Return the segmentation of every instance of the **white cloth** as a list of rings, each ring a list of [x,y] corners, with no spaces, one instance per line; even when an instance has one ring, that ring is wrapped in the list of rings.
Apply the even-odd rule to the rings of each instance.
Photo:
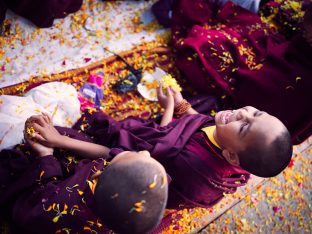
[[[224,4],[229,1],[231,1],[236,4],[252,12],[257,13],[258,13],[260,2],[262,0],[217,0],[215,1],[219,1],[223,4]]]
[[[91,64],[113,55],[102,49],[106,47],[113,51],[119,53],[130,49],[145,42],[155,41],[165,31],[170,31],[162,28],[155,30],[150,30],[149,24],[156,20],[150,9],[155,0],[151,1],[114,1],[84,0],[86,6],[74,14],[68,16],[63,19],[56,19],[52,27],[39,29],[24,18],[16,15],[11,11],[7,11],[6,19],[10,20],[10,32],[19,34],[17,39],[0,47],[0,88],[5,87],[29,80],[30,77],[42,76],[59,73]],[[75,22],[83,16],[87,17],[81,28],[81,20]],[[135,17],[139,17],[139,22],[132,20]],[[56,2],[67,2],[64,0],[52,0]],[[138,27],[143,30],[135,30]],[[15,0],[6,0],[9,2]],[[23,43],[19,43],[20,39]]]
[[[71,85],[60,82],[50,82],[52,83],[47,83],[34,88],[27,93],[26,93],[24,97],[7,95],[0,95],[0,150],[14,147],[17,144],[21,143],[23,139],[23,132],[26,119],[33,115],[37,115],[43,112],[49,114],[52,118],[53,124],[57,126],[70,127],[80,118],[80,103],[78,99],[78,95],[76,89]]]

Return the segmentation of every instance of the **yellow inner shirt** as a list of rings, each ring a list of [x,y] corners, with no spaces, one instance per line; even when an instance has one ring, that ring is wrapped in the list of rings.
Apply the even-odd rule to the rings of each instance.
[[[207,136],[210,141],[217,147],[220,149],[221,149],[220,145],[218,144],[214,138],[213,134],[216,128],[216,126],[214,125],[212,126],[206,127],[201,129]]]

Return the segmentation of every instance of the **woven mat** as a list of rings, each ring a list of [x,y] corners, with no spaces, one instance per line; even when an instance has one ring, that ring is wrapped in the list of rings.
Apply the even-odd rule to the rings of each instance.
[[[138,92],[129,92],[125,94],[118,94],[111,90],[111,86],[118,80],[129,74],[129,72],[126,68],[124,63],[115,57],[117,56],[112,56],[85,67],[47,76],[43,76],[33,77],[28,81],[0,89],[0,94],[18,95],[22,95],[27,91],[43,83],[54,81],[59,81],[72,84],[78,91],[83,84],[88,81],[89,75],[99,72],[103,72],[105,85],[104,94],[104,98],[101,102],[101,109],[107,114],[118,120],[125,118],[130,115],[145,118],[153,117],[159,113],[161,109],[157,102],[151,102],[144,99],[140,96]],[[178,73],[172,64],[174,63],[171,51],[168,48],[155,46],[153,43],[147,43],[136,48],[130,51],[119,54],[130,64],[136,68],[142,68],[143,72],[148,71],[152,72],[156,67],[160,67],[164,70],[170,73],[175,77],[178,77]]]
[[[43,83],[54,81],[59,81],[71,84],[78,90],[88,79],[90,74],[94,74],[99,72],[103,72],[105,85],[104,94],[104,98],[101,102],[101,109],[116,120],[120,120],[129,116],[136,116],[147,119],[158,116],[161,111],[161,109],[157,102],[151,102],[141,97],[137,91],[130,92],[123,94],[118,94],[111,89],[112,85],[118,80],[129,74],[129,72],[126,68],[124,63],[119,60],[116,56],[111,56],[88,66],[48,76],[40,76],[31,78],[29,81],[0,89],[0,94],[17,95],[22,95],[27,91]],[[260,185],[263,180],[258,178],[253,178],[246,187],[239,190],[239,192],[233,195],[229,195],[218,204],[212,208],[206,209],[201,208],[177,210],[166,210],[166,214],[161,225],[153,233],[187,233],[196,232],[211,222],[240,201],[249,191]],[[148,43],[137,47],[130,51],[124,52],[119,54],[130,64],[137,69],[142,67],[143,71],[152,71],[158,66],[169,73],[178,80],[183,89],[192,90],[187,86],[186,82],[179,77],[179,73],[174,65],[174,56],[170,49],[165,47],[161,47],[152,43]],[[0,221],[0,227],[1,233],[8,233],[5,222],[2,226]]]

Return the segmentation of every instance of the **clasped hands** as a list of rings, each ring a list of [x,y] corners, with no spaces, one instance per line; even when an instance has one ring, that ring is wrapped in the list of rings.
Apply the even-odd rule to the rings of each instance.
[[[31,147],[40,157],[51,155],[53,154],[53,147],[57,147],[63,136],[54,128],[52,120],[48,114],[44,113],[40,115],[36,115],[32,116],[26,120],[25,124],[24,133],[24,139]]]

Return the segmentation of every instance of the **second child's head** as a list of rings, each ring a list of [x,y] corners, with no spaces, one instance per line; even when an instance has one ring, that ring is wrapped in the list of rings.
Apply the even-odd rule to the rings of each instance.
[[[215,117],[216,129],[214,136],[219,145],[221,146],[223,155],[228,162],[233,165],[238,166],[255,175],[262,177],[271,177],[275,176],[285,169],[290,161],[292,153],[292,144],[290,135],[287,129],[281,121],[275,117],[267,113],[250,106],[247,106],[237,110],[229,110],[218,112]]]
[[[162,219],[167,201],[168,193],[168,189],[167,176],[165,170],[162,165],[158,163],[155,159],[151,158],[149,152],[145,151],[136,152],[130,151],[124,151],[115,157],[99,177],[97,185],[94,193],[98,214],[104,223],[116,233],[128,233],[134,234],[147,233],[157,225]]]

